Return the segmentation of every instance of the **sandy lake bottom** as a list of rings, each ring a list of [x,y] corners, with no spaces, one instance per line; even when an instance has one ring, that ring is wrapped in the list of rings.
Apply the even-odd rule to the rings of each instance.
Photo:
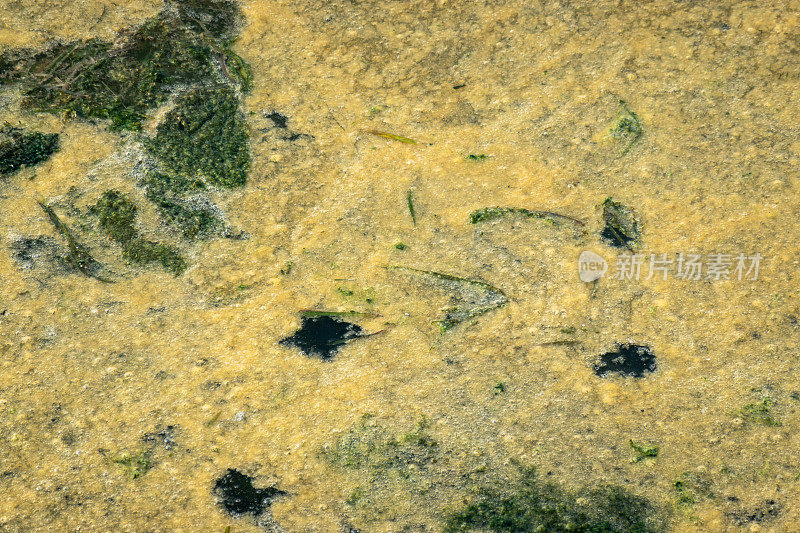
[[[528,502],[522,487],[541,491],[593,513],[592,492],[617,486],[642,509],[645,531],[800,531],[800,301],[798,297],[800,189],[800,1],[303,1],[243,0],[231,50],[213,47],[209,61],[223,85],[237,78],[238,57],[250,67],[252,88],[242,82],[227,94],[249,138],[246,182],[228,188],[208,183],[197,196],[220,223],[189,238],[167,220],[146,185],[161,121],[170,121],[180,88],[142,116],[142,130],[110,128],[108,120],[72,112],[40,113],[25,104],[27,92],[46,86],[79,100],[54,60],[35,81],[0,84],[0,121],[21,130],[58,134],[59,148],[47,159],[0,176],[0,531],[174,531],[415,532],[470,527],[466,514],[493,499]],[[91,40],[108,42],[160,15],[160,0],[7,0],[0,7],[0,53]],[[136,205],[135,238],[171,245],[183,262],[175,272],[130,260],[129,243],[104,234],[96,215],[100,197],[113,189]],[[579,279],[578,258],[587,249],[608,263],[606,275],[588,283]],[[225,507],[225,489],[232,484],[250,491],[251,507]],[[106,272],[92,277],[75,261],[76,244]],[[494,525],[475,517],[476,531],[522,531]],[[687,260],[694,255],[701,271],[686,276]],[[69,229],[60,231],[43,204]]]

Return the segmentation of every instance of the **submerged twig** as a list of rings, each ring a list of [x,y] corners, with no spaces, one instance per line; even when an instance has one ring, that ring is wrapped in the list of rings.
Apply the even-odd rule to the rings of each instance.
[[[407,144],[411,144],[415,145],[419,143],[416,140],[398,135],[390,133],[377,130],[364,130],[364,132],[373,135],[382,137],[388,139],[393,140]]]

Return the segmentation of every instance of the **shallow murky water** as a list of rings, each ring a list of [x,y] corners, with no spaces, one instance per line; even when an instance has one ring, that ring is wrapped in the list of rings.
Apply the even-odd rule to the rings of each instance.
[[[110,132],[105,123],[24,111],[16,86],[0,90],[0,120],[32,130],[60,133],[61,148],[50,160],[0,179],[0,524],[4,530],[173,531],[440,531],[447,515],[473,500],[479,487],[516,476],[521,464],[568,488],[616,484],[655,503],[670,531],[794,531],[800,521],[800,377],[798,369],[798,219],[800,2],[526,2],[276,1],[242,1],[246,22],[233,49],[253,66],[254,88],[243,100],[253,164],[245,187],[210,193],[230,224],[248,238],[211,238],[182,246],[190,268],[181,276],[126,264],[116,244],[88,229],[80,238],[118,277],[106,284],[46,259],[26,262],[17,249],[21,239],[45,236],[63,248],[64,242],[36,201],[49,202],[72,225],[109,188],[143,199],[136,172],[142,149],[135,134]],[[158,13],[158,1],[13,0],[0,7],[0,50],[94,37],[105,39]],[[357,311],[346,319],[363,328],[326,359],[306,355],[285,340],[300,328],[302,310]],[[633,210],[641,228],[641,276],[617,276],[629,251],[602,240],[604,199],[610,197]],[[254,477],[254,486],[280,488],[266,513],[231,517],[214,494],[215,482],[231,467]],[[640,377],[595,371],[602,355],[622,343],[648,346],[656,359]],[[729,279],[678,279],[676,254],[699,254],[706,264],[714,253],[730,254]],[[439,325],[453,305],[481,306],[476,287],[417,270],[481,281],[506,296],[448,330]],[[473,224],[469,213],[492,205],[555,212],[586,224],[513,214]],[[149,238],[173,238],[151,204],[141,202],[137,228]],[[594,283],[578,278],[578,256],[588,249],[608,261],[608,273]],[[758,275],[735,272],[737,255],[761,256]],[[641,134],[611,134],[624,113],[634,113]],[[651,254],[676,262],[649,277]],[[370,130],[413,139],[413,144]]]

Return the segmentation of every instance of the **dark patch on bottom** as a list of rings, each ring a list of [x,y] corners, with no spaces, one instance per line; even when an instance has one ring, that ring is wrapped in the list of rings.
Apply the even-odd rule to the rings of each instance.
[[[325,360],[331,359],[339,348],[351,340],[361,336],[362,328],[355,324],[344,321],[334,317],[326,316],[302,317],[302,325],[292,336],[282,339],[280,343],[298,348],[307,355],[320,357]]]
[[[59,269],[67,270],[71,270],[65,257],[66,251],[61,249],[57,242],[53,239],[49,237],[26,237],[18,240],[11,244],[12,256],[21,269],[32,269],[45,266],[53,266]]]
[[[771,500],[766,500],[764,504],[754,509],[748,510],[741,510],[734,512],[729,515],[739,526],[743,526],[749,523],[760,523],[774,519],[780,515],[781,510],[781,506],[778,502]]]
[[[219,498],[219,502],[230,515],[234,516],[246,514],[260,515],[266,510],[274,497],[287,494],[286,492],[273,487],[258,489],[252,485],[253,478],[242,473],[235,469],[228,469],[226,474],[216,480],[214,491]]]
[[[616,373],[624,376],[635,377],[642,377],[647,373],[655,372],[657,367],[655,355],[648,346],[625,343],[617,346],[615,350],[605,353],[600,356],[600,362],[594,366],[594,370],[597,376],[604,377],[610,373]]]

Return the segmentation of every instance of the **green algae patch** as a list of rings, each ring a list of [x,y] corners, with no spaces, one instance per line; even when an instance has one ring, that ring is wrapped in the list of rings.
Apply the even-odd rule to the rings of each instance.
[[[17,128],[5,123],[0,129],[0,176],[9,175],[24,167],[33,166],[46,160],[59,149],[59,134],[48,134],[40,132],[27,132],[21,128]]]
[[[141,265],[158,264],[167,271],[177,276],[181,275],[187,268],[186,262],[179,251],[174,246],[150,241],[140,238],[132,240],[125,245],[123,249],[123,254],[125,258],[133,263]]]
[[[661,531],[663,527],[655,507],[647,500],[614,486],[587,489],[573,493],[552,482],[541,481],[534,470],[527,470],[516,484],[483,488],[476,501],[449,515],[444,528],[445,533],[476,531],[507,532],[540,532],[645,533]]]
[[[129,262],[140,265],[158,264],[163,268],[177,276],[184,272],[187,265],[180,252],[174,246],[150,241],[139,237],[135,224],[137,208],[132,201],[117,190],[111,190],[104,192],[97,203],[90,208],[89,212],[98,217],[100,227],[114,240],[123,245],[123,255]]]
[[[0,64],[0,83],[20,83],[24,88],[23,106],[33,110],[86,118],[108,119],[112,130],[139,130],[151,110],[165,103],[180,86],[226,81],[245,88],[251,83],[247,64],[227,47],[237,31],[240,17],[234,4],[218,0],[168,2],[160,14],[133,30],[121,31],[113,43],[94,39],[56,45],[45,51],[6,53]]]
[[[227,188],[240,186],[245,183],[250,165],[248,129],[243,115],[239,110],[239,101],[234,91],[228,87],[219,86],[210,88],[198,88],[178,97],[175,107],[158,127],[156,136],[146,143],[149,151],[160,160],[165,169],[173,173],[190,178],[203,178],[211,185]]]
[[[95,39],[55,44],[45,50],[9,50],[0,55],[0,85],[21,85],[23,108],[75,118],[108,120],[110,130],[141,131],[143,122],[157,115],[157,109],[171,106],[151,137],[141,133],[131,137],[142,143],[154,160],[151,171],[140,182],[147,199],[154,203],[165,224],[178,228],[185,240],[225,235],[228,229],[221,211],[202,193],[209,187],[230,188],[244,185],[250,168],[249,131],[240,106],[241,93],[252,89],[252,75],[249,65],[230,48],[244,19],[235,3],[223,0],[167,0],[161,12],[137,27],[119,32],[112,43]],[[177,247],[140,238],[135,225],[137,206],[117,191],[107,191],[92,209],[103,231],[122,246],[125,259],[137,265],[157,264],[178,276],[187,266]],[[44,159],[59,147],[57,134],[26,134],[7,126],[0,134],[0,176]],[[95,270],[74,243],[74,237],[69,242],[72,257],[82,272],[91,274]],[[58,230],[65,236],[63,223]]]
[[[113,459],[113,462],[123,467],[124,471],[129,478],[136,479],[144,475],[156,465],[149,451],[143,451],[135,454],[124,454],[117,458]]]
[[[636,113],[632,111],[624,100],[619,99],[619,108],[614,121],[614,125],[609,132],[612,138],[621,143],[623,148],[618,158],[626,155],[630,150],[640,139],[644,131],[643,127],[639,118]]]
[[[412,471],[433,461],[438,451],[438,443],[429,433],[426,419],[421,420],[411,432],[395,436],[385,428],[371,415],[364,415],[359,423],[337,440],[323,449],[323,457],[334,465],[350,469],[365,469],[374,474],[388,475],[387,471],[392,470],[402,478],[408,478]]]
[[[135,226],[135,222],[137,210],[135,204],[117,190],[111,190],[105,192],[94,206],[90,207],[90,213],[97,215],[99,219],[99,223],[102,229],[106,231],[111,238],[118,242],[123,243],[129,241],[135,237],[137,233]]]

